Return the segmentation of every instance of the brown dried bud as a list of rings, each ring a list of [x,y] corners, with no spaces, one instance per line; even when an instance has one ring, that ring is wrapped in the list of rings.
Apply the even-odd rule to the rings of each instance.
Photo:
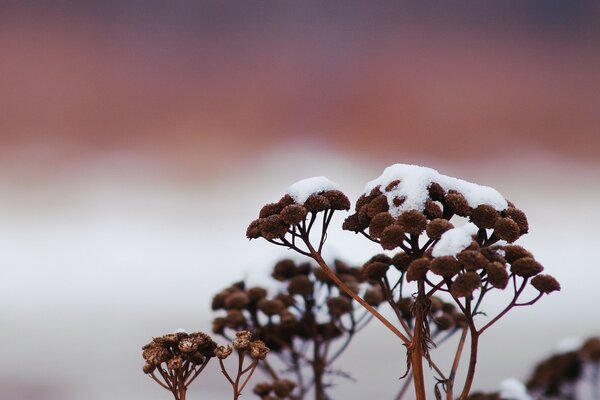
[[[251,303],[255,303],[264,298],[267,296],[267,290],[261,287],[253,287],[249,289],[248,289],[247,293]]]
[[[441,238],[442,234],[454,227],[449,221],[440,218],[436,218],[429,223],[426,228],[426,232],[428,237],[434,240],[438,240]]]
[[[170,359],[167,363],[167,367],[172,370],[178,370],[182,368],[184,362],[181,356],[177,355]]]
[[[477,227],[485,229],[490,229],[494,228],[495,224],[498,220],[500,216],[498,212],[495,208],[491,206],[486,204],[482,204],[473,209],[470,216],[470,219]]]
[[[444,199],[445,193],[444,188],[443,190],[442,186],[435,182],[432,182],[428,189],[429,194],[433,201],[440,201]]]
[[[525,257],[517,260],[512,263],[511,267],[511,271],[516,275],[523,277],[531,277],[536,275],[543,271],[543,266],[532,257]]]
[[[446,277],[451,277],[459,273],[461,269],[461,264],[457,259],[452,256],[441,256],[433,259],[430,266],[430,269],[434,274]]]
[[[275,297],[275,300],[278,300],[282,302],[286,308],[289,307],[290,307],[295,304],[295,302],[293,296],[287,294],[281,293]]]
[[[267,396],[271,392],[272,388],[270,384],[268,383],[259,383],[254,387],[253,392],[258,396],[262,398],[263,397]]]
[[[229,345],[220,345],[216,347],[215,352],[214,352],[216,357],[220,359],[225,359],[231,355],[233,350],[233,348]]]
[[[412,258],[409,254],[402,252],[398,252],[400,253],[395,254],[392,259],[392,265],[401,272],[405,272],[412,260]]]
[[[531,253],[524,248],[518,245],[510,244],[511,245],[506,245],[501,248],[505,253],[505,259],[511,264],[518,259],[526,257],[534,257]]]
[[[443,211],[441,207],[434,201],[428,199],[425,203],[425,207],[424,212],[427,218],[431,220],[441,218],[443,217]]]
[[[471,210],[466,199],[462,194],[455,191],[451,191],[445,196],[444,201],[446,205],[454,214],[465,217],[469,215]]]
[[[467,297],[472,295],[473,291],[481,286],[481,279],[478,273],[469,271],[465,273],[458,275],[452,285],[451,290],[452,295],[456,297]]]
[[[218,317],[213,320],[212,325],[212,332],[216,334],[223,334],[226,326],[226,319],[222,317]]]
[[[237,329],[245,327],[246,323],[246,319],[241,311],[235,309],[227,310],[227,315],[225,318],[225,322],[226,326],[232,329]]]
[[[381,235],[380,243],[383,248],[387,250],[392,250],[399,246],[403,241],[405,237],[404,233],[401,227],[395,224],[389,226],[385,228]]]
[[[246,232],[246,237],[249,239],[256,239],[262,236],[261,235],[261,234],[259,226],[259,219],[255,219],[257,220],[252,221],[249,225]]]
[[[249,305],[250,301],[249,297],[247,293],[243,291],[237,291],[230,294],[225,300],[225,309],[238,309],[240,310],[245,308]]]
[[[389,192],[395,189],[399,185],[401,181],[398,179],[397,179],[390,181],[386,186],[384,190],[386,191],[384,192]]]
[[[560,283],[556,279],[550,275],[544,274],[535,276],[530,283],[539,291],[543,293],[548,294],[555,291],[560,291],[561,289]]]
[[[228,290],[223,290],[215,295],[212,300],[211,308],[215,311],[220,309],[224,309],[225,307],[225,299],[229,296],[231,292]]]
[[[390,264],[384,262],[376,261],[370,261],[365,263],[362,269],[362,275],[365,279],[373,281],[377,281],[383,278],[387,272],[388,268],[389,268]]]
[[[273,215],[259,220],[259,227],[261,236],[268,240],[271,240],[284,237],[288,231],[289,225],[282,221],[281,217],[278,215]]]
[[[410,210],[401,214],[398,218],[398,223],[404,232],[415,235],[420,235],[425,229],[427,224],[427,220],[425,216],[420,212],[416,210]]]
[[[286,309],[282,310],[280,314],[279,314],[281,322],[284,325],[289,325],[295,323],[297,319],[295,315],[290,311]]]
[[[339,296],[335,297],[327,298],[327,305],[330,313],[334,318],[338,318],[347,313],[351,312],[353,308],[351,300],[346,296]]]
[[[510,207],[505,210],[507,216],[517,223],[518,227],[519,225],[520,235],[528,233],[529,227],[527,218],[524,212],[514,207]]]
[[[274,382],[273,381],[272,389],[275,395],[280,396],[278,397],[284,398],[290,394],[295,387],[296,385],[295,383],[287,379],[279,379]]]
[[[376,215],[383,212],[388,212],[389,208],[387,197],[383,194],[381,194],[376,197],[368,204],[367,209],[367,216],[372,219]]]
[[[153,372],[156,368],[156,366],[151,364],[145,364],[143,367],[143,371],[145,374],[149,374]]]
[[[500,218],[496,223],[494,227],[494,233],[497,237],[510,243],[516,241],[520,236],[520,230],[518,224],[510,218]]]
[[[198,343],[197,343],[192,339],[194,338],[185,338],[181,340],[180,340],[178,344],[178,348],[180,352],[185,353],[190,353],[195,352],[198,348]]]
[[[295,276],[297,271],[296,266],[293,260],[289,259],[285,259],[277,262],[274,267],[272,275],[273,278],[279,281],[285,281]]]
[[[288,194],[283,195],[278,202],[282,210],[285,206],[289,205],[294,204],[296,203],[292,196]]]
[[[469,271],[475,271],[484,267],[489,261],[480,251],[470,250],[464,250],[457,255],[457,259],[462,263],[465,269]]]
[[[369,235],[374,238],[379,238],[381,235],[384,229],[393,224],[395,220],[389,212],[381,212],[373,217],[369,225]]]
[[[349,210],[351,205],[350,201],[346,195],[342,192],[338,190],[327,190],[322,195],[329,200],[332,210]]]
[[[434,317],[434,322],[439,330],[447,330],[453,327],[455,322],[453,316],[447,313],[442,313],[441,315],[435,318]]]
[[[428,258],[420,258],[411,262],[407,270],[406,274],[406,278],[408,282],[420,280],[418,279],[424,279],[426,274],[429,269],[431,262]]]
[[[250,344],[250,340],[252,339],[252,334],[251,332],[246,330],[242,330],[235,333],[236,337],[233,342],[233,346],[239,351],[243,351],[247,350]]]
[[[305,220],[307,215],[308,211],[304,206],[297,204],[293,204],[285,207],[279,214],[284,223],[291,225],[296,225]]]
[[[384,297],[380,287],[376,286],[375,286],[368,288],[365,292],[363,298],[367,304],[371,305],[372,306],[376,306],[382,303],[384,299]]]
[[[312,294],[313,290],[313,282],[305,275],[298,275],[293,277],[290,281],[288,285],[288,292],[292,295],[308,295]]]
[[[485,265],[485,269],[488,276],[488,280],[491,285],[496,288],[500,289],[504,289],[507,285],[509,280],[509,276],[507,271],[505,265],[499,262],[491,262]]]
[[[263,341],[259,340],[255,340],[255,341],[250,342],[249,346],[250,350],[250,354],[253,359],[260,360],[264,360],[270,350],[265,344]]]
[[[359,223],[359,219],[357,214],[352,214],[345,219],[342,225],[342,229],[345,230],[355,232],[359,232],[364,229],[369,225],[363,226]]]
[[[304,204],[304,205],[309,212],[317,213],[331,208],[331,205],[328,199],[322,195],[316,194],[311,194],[307,199]]]
[[[265,205],[261,208],[261,209],[259,213],[259,218],[266,218],[273,215],[279,214],[282,208],[280,204],[276,203],[270,203]]]
[[[283,303],[279,300],[271,300],[264,298],[257,303],[257,308],[267,316],[273,316],[279,314],[285,307]]]

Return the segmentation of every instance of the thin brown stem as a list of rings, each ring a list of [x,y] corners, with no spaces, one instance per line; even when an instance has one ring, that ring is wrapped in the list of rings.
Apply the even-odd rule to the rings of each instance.
[[[458,368],[465,342],[468,330],[466,326],[462,331],[461,335],[457,349],[452,366],[450,374],[446,382],[446,396],[447,400],[453,400],[453,392],[454,382]]]

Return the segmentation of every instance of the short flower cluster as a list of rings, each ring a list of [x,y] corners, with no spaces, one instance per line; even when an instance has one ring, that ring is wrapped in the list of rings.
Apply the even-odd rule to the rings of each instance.
[[[292,392],[296,385],[293,381],[286,379],[279,379],[269,383],[260,383],[256,385],[254,389],[254,393],[263,400],[282,400],[287,398]]]
[[[210,358],[215,356],[216,343],[207,335],[201,332],[191,333],[179,332],[177,333],[167,334],[153,339],[152,341],[143,347],[143,357],[146,362],[143,368],[144,372],[148,374],[152,373],[157,369],[163,369],[174,371],[184,371],[184,375],[190,374],[196,367],[207,363]]]

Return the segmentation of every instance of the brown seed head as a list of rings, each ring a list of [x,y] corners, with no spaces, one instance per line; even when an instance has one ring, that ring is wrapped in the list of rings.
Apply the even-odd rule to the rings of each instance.
[[[229,345],[220,345],[216,347],[215,352],[215,356],[220,359],[225,359],[231,355],[233,350],[233,348]]]
[[[441,315],[435,318],[434,317],[434,322],[439,330],[446,330],[451,329],[454,325],[455,321],[452,315],[448,313],[442,313]]]
[[[282,398],[284,398],[290,394],[295,387],[296,385],[295,383],[287,379],[280,379],[273,382],[272,388],[274,393],[274,394]]]
[[[457,259],[462,263],[465,269],[469,271],[475,271],[484,267],[489,261],[480,251],[472,250],[464,250],[457,255]]]
[[[430,260],[422,257],[411,262],[407,270],[406,274],[406,278],[408,282],[420,280],[418,279],[424,279],[424,278],[431,264]]]
[[[393,224],[395,220],[389,212],[381,212],[373,217],[369,225],[369,235],[374,238],[379,238],[381,235],[384,229]]]
[[[351,205],[350,201],[346,195],[342,192],[338,190],[328,190],[330,191],[325,191],[322,195],[329,200],[332,210],[349,210]]]
[[[359,232],[364,229],[366,229],[366,226],[361,226],[359,222],[358,214],[352,214],[345,219],[342,225],[342,229],[345,230],[355,232]]]
[[[227,311],[227,314],[225,318],[225,322],[226,326],[232,329],[237,329],[242,328],[246,326],[246,320],[243,314],[240,310],[232,309]]]
[[[307,199],[304,204],[304,205],[309,212],[317,213],[331,208],[330,202],[325,196],[317,194],[311,194]]]
[[[505,253],[505,258],[508,262],[512,264],[516,259],[527,257],[534,257],[531,253],[524,248],[518,245],[510,244],[502,247]]]
[[[304,206],[297,204],[292,204],[285,207],[279,214],[283,222],[289,225],[296,225],[305,220],[307,215],[308,211]]]
[[[530,283],[539,291],[543,293],[548,294],[555,291],[560,291],[561,289],[560,283],[556,279],[550,275],[544,274],[535,276]]]
[[[430,269],[434,274],[446,277],[451,277],[459,273],[461,269],[461,264],[457,259],[452,256],[441,256],[434,258],[431,262]]]
[[[444,199],[446,193],[445,192],[441,185],[435,182],[432,182],[428,189],[429,194],[432,200],[436,201],[440,201]]]
[[[382,303],[384,299],[384,297],[380,287],[376,286],[375,286],[368,288],[365,292],[363,298],[367,303],[368,304],[372,306],[376,306]]]
[[[515,221],[519,227],[520,235],[528,233],[529,227],[527,217],[523,211],[513,207],[508,207],[505,211],[508,217]]]
[[[151,364],[145,364],[143,367],[143,371],[145,374],[149,374],[153,372],[156,368],[156,366]]]
[[[147,362],[147,363],[152,365],[157,366],[164,362],[165,362],[169,359],[170,353],[166,348],[158,346],[151,346],[143,351],[143,357]]]
[[[236,291],[236,292],[229,294],[225,300],[225,309],[237,309],[241,310],[245,308],[249,305],[250,301],[249,297],[247,293],[243,291]]]
[[[389,268],[390,264],[384,262],[378,261],[369,261],[363,265],[362,274],[365,279],[373,281],[377,281],[383,278],[387,272],[388,268]]]
[[[181,353],[191,353],[195,352],[198,348],[198,343],[197,343],[192,339],[194,338],[185,338],[181,340],[180,340],[178,344],[178,348]]]
[[[226,319],[222,317],[218,317],[214,319],[213,318],[212,327],[212,332],[216,334],[223,334],[226,326]]]
[[[273,278],[279,281],[285,281],[291,278],[296,275],[297,269],[296,271],[296,266],[293,260],[289,259],[285,259],[277,262],[274,267],[272,274]]]
[[[494,228],[495,224],[498,220],[500,216],[498,212],[495,208],[489,205],[483,204],[473,209],[470,216],[470,219],[477,227],[485,229],[490,229]]]
[[[503,289],[507,286],[509,279],[508,273],[504,264],[495,261],[485,264],[485,270],[488,276],[488,280],[492,286],[499,289]]]
[[[264,360],[270,350],[265,344],[263,341],[259,340],[255,340],[255,341],[250,342],[249,346],[250,350],[250,354],[253,359],[260,360]]]
[[[380,243],[383,248],[387,250],[392,250],[399,246],[403,241],[406,238],[402,229],[399,225],[394,224],[389,226],[383,230],[382,235],[381,233]]]
[[[266,297],[267,295],[267,290],[261,287],[253,287],[249,289],[248,289],[247,293],[250,301],[253,304]]]
[[[259,220],[259,227],[261,236],[268,240],[271,240],[284,237],[288,230],[289,225],[282,221],[281,217],[278,215],[272,215],[268,217]]]
[[[543,266],[532,257],[525,257],[517,260],[512,263],[511,270],[514,274],[523,277],[531,277],[536,275],[543,271]]]
[[[387,212],[389,209],[387,198],[384,194],[380,194],[371,201],[367,207],[367,216],[372,219],[376,215],[382,212]]]
[[[506,217],[507,218],[502,218],[497,221],[494,227],[494,233],[497,237],[510,243],[516,241],[520,236],[520,230],[518,224],[510,218]]]
[[[441,238],[442,234],[449,230],[453,228],[453,225],[447,220],[439,218],[435,218],[429,223],[426,228],[426,232],[428,237],[434,240],[438,240]]]
[[[404,232],[415,235],[420,235],[425,229],[427,224],[427,220],[425,216],[420,212],[416,210],[410,210],[401,214],[398,218],[398,223]]]
[[[397,269],[402,272],[406,271],[409,265],[412,260],[412,258],[409,254],[402,252],[398,252],[400,253],[395,254],[392,259],[392,265]]]
[[[332,297],[327,300],[327,305],[330,313],[332,317],[337,318],[352,311],[353,308],[351,300],[346,296],[338,296],[336,297]]]
[[[582,356],[596,364],[600,363],[600,338],[596,337],[592,337],[585,341],[581,349]]]
[[[425,203],[425,207],[424,212],[425,216],[430,220],[431,220],[444,217],[443,216],[443,211],[441,207],[434,201],[428,199]]]
[[[167,367],[172,370],[176,371],[182,368],[184,360],[181,356],[178,355],[173,357],[167,362]]]
[[[279,314],[285,307],[283,303],[279,300],[271,300],[264,298],[257,303],[257,308],[267,316],[273,316]]]
[[[449,191],[449,193],[445,196],[444,201],[446,205],[454,214],[465,217],[469,215],[471,210],[465,198],[462,194],[455,191]]]
[[[236,337],[233,342],[233,344],[234,348],[240,351],[244,351],[247,350],[250,344],[250,340],[252,339],[252,334],[251,332],[246,330],[242,330],[235,333]]]
[[[259,219],[255,219],[257,220],[252,221],[249,225],[246,232],[246,237],[249,239],[256,239],[262,236],[261,235],[261,234],[259,226]]]
[[[272,387],[269,383],[259,383],[254,387],[253,392],[258,396],[262,398],[263,398],[271,393]]]
[[[390,181],[386,186],[384,190],[386,191],[384,192],[389,192],[395,189],[399,185],[401,181],[398,179],[397,179]]]
[[[266,218],[272,215],[280,214],[279,213],[282,209],[280,204],[276,203],[270,203],[265,205],[261,208],[261,209],[259,213],[259,218]]]
[[[472,295],[473,291],[481,286],[481,280],[480,275],[474,272],[470,271],[465,273],[458,275],[452,285],[451,290],[452,295],[456,297],[467,297]]]
[[[305,275],[297,275],[292,278],[289,282],[288,287],[288,292],[292,295],[308,295],[312,294],[313,290],[313,282]]]

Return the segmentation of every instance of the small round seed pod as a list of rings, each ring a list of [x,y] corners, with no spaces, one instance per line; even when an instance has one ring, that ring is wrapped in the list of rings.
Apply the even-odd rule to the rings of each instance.
[[[229,345],[220,345],[216,347],[215,352],[215,356],[220,359],[225,359],[228,357],[232,354],[233,348]]]
[[[153,372],[156,368],[156,366],[151,364],[145,364],[143,367],[143,371],[145,374],[149,374]]]
[[[367,214],[369,218],[373,218],[376,215],[382,212],[387,212],[389,209],[388,201],[386,195],[380,194],[375,198],[371,201],[367,207]]]
[[[156,347],[150,347],[143,351],[143,357],[147,363],[152,365],[157,366],[164,362],[168,361],[170,354],[166,348],[154,346]]]
[[[451,290],[452,295],[456,297],[466,297],[471,296],[473,292],[481,286],[481,279],[478,273],[469,271],[465,273],[458,275],[452,285]]]
[[[325,283],[331,283],[331,281],[326,273],[321,267],[318,267],[314,269],[313,273],[317,281]]]
[[[263,313],[267,316],[271,316],[278,315],[285,307],[283,303],[279,300],[271,300],[264,298],[257,302],[257,308]]]
[[[449,209],[455,214],[464,217],[469,216],[471,210],[466,199],[461,193],[455,191],[451,191],[444,197],[444,202]]]
[[[246,237],[249,239],[256,239],[262,236],[261,235],[261,234],[259,226],[259,219],[256,219],[250,223],[246,231]]]
[[[384,229],[393,224],[395,220],[389,212],[381,212],[374,216],[371,221],[369,225],[369,235],[374,238],[380,238],[381,235]]]
[[[498,220],[494,226],[494,233],[497,237],[510,243],[516,241],[520,236],[520,230],[518,224],[510,218],[506,217]]]
[[[351,205],[350,201],[346,195],[342,192],[338,190],[327,190],[322,195],[327,198],[330,204],[331,209],[336,210],[349,210]]]
[[[535,276],[530,283],[539,291],[543,293],[548,294],[555,291],[560,291],[561,287],[559,282],[555,278],[550,275],[544,274]]]
[[[250,342],[252,338],[252,334],[251,332],[246,330],[242,330],[235,333],[236,337],[233,342],[233,345],[236,350],[243,351],[247,350],[250,344]]]
[[[434,240],[438,240],[441,238],[442,234],[449,230],[453,228],[453,226],[448,220],[437,218],[427,224],[426,231],[428,237]]]
[[[359,227],[360,227],[364,226],[364,230],[365,229],[369,226],[371,219],[368,214],[368,206],[364,206],[358,211],[357,216],[358,214]]]
[[[486,204],[482,204],[473,209],[470,216],[470,219],[477,227],[485,229],[490,229],[494,228],[495,224],[500,218],[498,211],[493,207]]]
[[[398,223],[404,232],[415,235],[420,235],[425,229],[427,224],[427,220],[425,216],[420,212],[416,210],[410,210],[401,214],[398,218]]]
[[[167,362],[167,367],[172,370],[176,371],[182,368],[184,362],[181,356],[178,355],[173,357]]]
[[[212,332],[216,334],[223,334],[226,326],[226,319],[222,317],[218,317],[214,319],[213,318],[212,327]]]
[[[250,342],[249,346],[250,350],[250,354],[253,359],[258,360],[264,360],[270,350],[265,344],[263,341],[259,340],[255,340],[255,341]]]
[[[335,297],[327,298],[327,304],[330,315],[335,318],[338,318],[345,314],[351,312],[353,308],[351,300],[346,296],[339,296]]]
[[[425,216],[430,220],[438,219],[443,217],[443,211],[441,207],[434,201],[428,199],[425,203],[425,207],[424,212]]]
[[[447,313],[443,313],[439,316],[434,318],[434,322],[437,328],[442,331],[450,329],[454,326],[455,322],[453,316]]]
[[[362,269],[362,274],[365,279],[372,281],[378,281],[383,278],[386,274],[389,268],[390,264],[384,262],[376,261],[370,261],[365,263]]]
[[[403,319],[407,321],[411,321],[414,316],[412,310],[414,304],[414,300],[411,298],[404,298],[402,299],[396,303],[401,314]]]
[[[272,387],[274,394],[282,398],[284,398],[290,394],[295,387],[296,385],[295,383],[287,379],[279,379],[274,382],[273,383]]]
[[[490,284],[494,287],[499,289],[503,289],[507,286],[509,279],[508,273],[504,264],[497,262],[491,262],[485,265],[485,270],[488,276],[488,280]]]
[[[294,300],[293,296],[287,294],[281,293],[275,297],[275,300],[278,300],[282,302],[286,308],[290,307],[295,304],[295,300]]]
[[[292,295],[308,295],[312,294],[313,290],[313,282],[305,275],[298,275],[293,277],[290,281],[288,285],[288,293]]]
[[[259,227],[261,236],[268,240],[278,239],[284,237],[287,233],[289,225],[282,221],[281,217],[278,215],[273,215],[259,220]]]
[[[243,291],[237,291],[230,294],[225,300],[225,308],[229,310],[230,309],[236,309],[241,310],[245,308],[249,305],[250,301],[249,297],[247,293]]]
[[[279,205],[282,210],[285,206],[296,203],[292,196],[288,194],[283,195],[278,202]]]
[[[375,286],[368,288],[365,292],[363,298],[367,303],[368,304],[372,306],[376,306],[382,303],[384,299],[384,297],[380,287],[376,286]]]
[[[402,243],[405,238],[404,232],[400,226],[395,224],[389,226],[383,230],[382,235],[381,233],[380,243],[383,248],[387,250],[392,250],[398,247]]]
[[[407,199],[403,196],[395,196],[392,200],[392,202],[393,206],[398,207],[400,207],[406,200]]]
[[[475,271],[484,267],[489,261],[480,251],[470,250],[464,250],[457,255],[457,259],[462,263],[465,269],[469,271]]]
[[[271,393],[272,387],[269,383],[260,383],[256,385],[255,386],[253,390],[253,391],[257,396],[262,397],[269,395]]]
[[[401,272],[402,272],[406,271],[410,263],[411,263],[413,259],[409,254],[402,252],[398,252],[400,253],[395,254],[392,259],[392,265]]]
[[[357,212],[364,206],[368,205],[372,199],[368,196],[364,194],[362,194],[357,200],[355,204],[355,211]]]
[[[296,266],[293,260],[288,259],[284,259],[277,262],[275,265],[271,276],[275,279],[279,281],[285,281],[290,279],[296,275],[297,271]]]
[[[418,279],[424,279],[424,278],[431,264],[430,260],[422,257],[411,262],[407,270],[406,274],[406,278],[408,282],[420,280]]]
[[[198,343],[197,343],[191,338],[186,338],[181,340],[180,340],[178,344],[178,348],[181,353],[191,353],[195,352],[198,348]]]
[[[368,226],[369,225],[365,226],[361,225],[359,221],[358,214],[352,214],[345,219],[342,225],[342,229],[345,230],[353,232],[359,232],[367,228]]]
[[[246,320],[243,314],[240,310],[232,309],[228,310],[225,319],[226,326],[232,329],[238,329],[246,326]]]
[[[531,253],[524,248],[518,245],[511,244],[509,245],[502,246],[502,250],[504,250],[505,256],[506,261],[512,264],[512,263],[518,259],[526,257],[534,257]]]
[[[428,188],[428,193],[432,200],[436,201],[440,201],[444,199],[446,193],[442,186],[435,182],[432,182]]]
[[[511,267],[511,271],[516,275],[523,277],[531,277],[536,275],[543,271],[543,266],[532,257],[525,257],[517,260],[512,263]]]
[[[311,194],[307,199],[304,204],[304,205],[309,212],[315,213],[323,211],[331,208],[331,205],[329,201],[325,196],[317,194]]]
[[[253,287],[249,289],[248,288],[247,294],[249,298],[250,302],[254,304],[267,296],[267,290],[261,287]]]
[[[305,220],[307,215],[308,211],[304,206],[297,204],[292,204],[285,207],[279,214],[283,222],[289,225],[296,225]]]
[[[273,215],[279,214],[281,210],[282,209],[280,204],[276,203],[271,203],[264,205],[261,209],[259,213],[259,218],[266,218]]]
[[[213,311],[219,310],[225,308],[225,299],[230,295],[230,291],[226,290],[224,290],[218,293],[213,297],[211,307]]]
[[[513,207],[508,207],[505,211],[508,217],[515,221],[519,227],[520,235],[528,233],[529,227],[527,218],[524,212],[518,209]]]
[[[431,262],[430,269],[434,274],[446,277],[451,277],[459,273],[461,269],[461,264],[457,259],[452,256],[441,256],[434,258]]]

